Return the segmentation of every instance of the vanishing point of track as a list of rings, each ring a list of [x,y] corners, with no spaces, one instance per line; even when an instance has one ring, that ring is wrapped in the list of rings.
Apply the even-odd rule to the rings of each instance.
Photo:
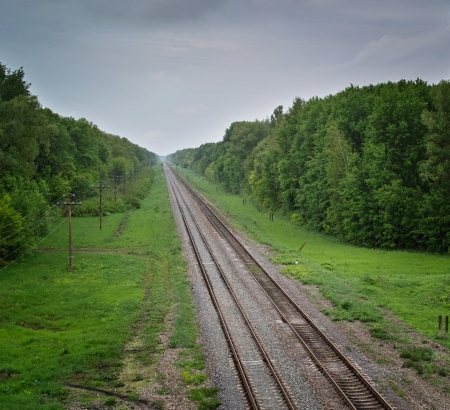
[[[221,221],[215,214],[181,177],[168,167],[165,167],[172,179],[174,174],[188,191],[219,234],[226,240],[274,306],[281,318],[290,328],[316,365],[351,409],[359,410],[374,409],[394,409],[362,373],[315,324],[313,320],[296,304],[288,294],[260,264],[253,257],[244,246]],[[250,403],[254,409],[259,409],[256,398],[253,406],[252,402],[251,383],[244,381],[245,373],[239,366],[239,359],[233,356],[234,360]],[[296,408],[280,379],[278,377],[277,384],[287,404],[287,408]],[[270,369],[270,358],[266,357],[265,360]],[[276,371],[273,370],[274,377],[277,378]]]

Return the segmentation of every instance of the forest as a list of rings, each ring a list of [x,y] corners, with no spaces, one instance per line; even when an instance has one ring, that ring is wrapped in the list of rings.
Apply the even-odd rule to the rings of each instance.
[[[191,169],[222,185],[228,192],[250,196],[260,207],[288,216],[292,221],[309,229],[329,234],[354,245],[391,249],[411,249],[440,253],[450,253],[450,82],[445,80],[431,86],[419,79],[413,81],[403,80],[359,87],[351,85],[341,92],[322,98],[315,97],[306,101],[297,97],[286,111],[280,105],[264,120],[233,122],[227,130],[221,142],[204,144],[197,148],[180,150],[168,156],[168,160],[179,166]]]
[[[61,116],[40,105],[37,96],[30,94],[30,84],[25,79],[24,69],[12,70],[0,62],[0,268],[9,262],[16,260],[38,243],[41,238],[48,234],[51,222],[65,211],[62,205],[66,199],[64,195],[73,194],[77,202],[93,195],[92,186],[100,180],[117,179],[130,171],[136,171],[139,167],[155,163],[157,159],[156,155],[124,138],[101,131],[96,125],[83,118],[77,120]],[[128,198],[128,204],[131,208],[137,202],[132,198]]]

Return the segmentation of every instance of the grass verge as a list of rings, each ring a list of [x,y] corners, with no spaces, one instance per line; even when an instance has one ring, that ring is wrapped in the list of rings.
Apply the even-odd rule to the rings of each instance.
[[[184,384],[182,372],[204,367],[204,358],[196,342],[197,330],[194,311],[174,220],[169,207],[167,190],[160,166],[155,166],[154,181],[149,195],[141,201],[140,208],[126,214],[115,214],[103,218],[103,230],[99,230],[98,217],[73,218],[74,270],[68,271],[67,242],[67,227],[64,223],[42,244],[43,250],[22,263],[13,265],[2,271],[0,277],[0,408],[12,410],[70,409],[74,400],[83,405],[108,405],[111,409],[120,405],[118,397],[138,398],[143,387],[150,385],[157,379],[156,367],[163,350],[159,335],[166,329],[168,317],[174,318],[169,347],[181,349],[185,367],[179,369],[179,383]],[[68,385],[118,392],[118,396],[98,398],[87,391],[74,395]],[[139,369],[130,373],[127,369]]]

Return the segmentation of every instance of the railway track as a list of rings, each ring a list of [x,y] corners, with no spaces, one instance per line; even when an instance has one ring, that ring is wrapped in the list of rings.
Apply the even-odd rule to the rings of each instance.
[[[167,166],[167,170],[171,177],[175,176],[185,187],[219,234],[226,240],[266,295],[270,300],[282,319],[290,328],[316,365],[347,404],[350,409],[360,410],[377,409],[395,410],[376,389],[368,379],[355,365],[321,330],[307,314],[297,305],[283,288],[259,263],[246,249],[244,245],[240,242],[196,193],[192,189],[188,183]]]
[[[273,362],[258,335],[244,309],[222,269],[216,259],[194,216],[185,202],[170,172],[168,180],[173,192],[196,257],[211,299],[217,313],[245,394],[248,406],[252,409],[272,408],[293,410],[298,408],[288,392],[281,377],[278,373]]]

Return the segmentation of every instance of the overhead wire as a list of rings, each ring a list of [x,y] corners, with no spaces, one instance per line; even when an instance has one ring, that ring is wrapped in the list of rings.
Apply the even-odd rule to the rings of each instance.
[[[26,246],[28,245],[26,244],[23,245],[17,248],[11,252],[7,255],[0,259],[4,260]],[[46,231],[48,227],[44,225],[43,229],[40,230],[40,232],[33,236],[32,237],[33,240],[37,240],[35,239],[41,237],[42,236],[40,235]],[[52,223],[58,219],[62,214],[62,211],[61,214],[54,217]],[[5,248],[6,248],[18,242],[18,240],[15,240],[17,241],[8,244]],[[34,247],[36,245],[34,245],[30,247]],[[21,239],[20,237],[19,240]]]
[[[7,236],[0,238],[0,242],[15,236],[23,230],[28,228],[32,226],[49,215],[52,211],[64,205],[59,203],[58,201],[64,199],[67,195],[62,195],[57,199],[51,202],[48,208],[43,212],[40,210],[35,211],[25,216],[28,219],[33,215],[41,211],[40,215],[36,218],[20,228],[16,231],[12,233]],[[81,197],[81,201],[86,199],[95,196],[93,195],[90,196],[85,194],[91,191],[95,192],[91,186],[79,192],[76,198]],[[16,222],[12,222],[1,226],[2,231],[15,223]]]
[[[3,241],[10,238],[15,236],[23,230],[29,228],[34,225],[41,221],[43,219],[47,217],[53,212],[57,209],[61,207],[61,205],[57,205],[49,208],[44,212],[36,219],[21,227],[21,228],[16,231],[5,237],[0,237],[0,241]]]
[[[17,235],[24,229],[27,227],[24,227],[17,231],[7,237],[3,238],[0,238],[0,242],[5,240],[9,238],[9,237],[13,237]],[[27,226],[30,230],[33,230],[33,226],[39,226],[40,223],[41,225],[41,220],[37,220]],[[61,212],[55,216],[55,215],[47,217],[47,221],[50,221],[49,225],[50,224],[57,218],[61,216]],[[14,244],[21,239],[20,235],[16,240],[10,242],[9,241],[7,246],[10,246]],[[64,205],[63,205],[59,208],[60,212]],[[56,211],[56,210],[57,209],[53,210]]]
[[[26,214],[26,218],[31,218],[29,217],[37,213],[44,213],[47,211],[42,212],[41,208],[37,210],[32,212],[27,215]],[[53,201],[49,204],[47,205],[51,208],[55,206],[54,204],[58,201],[64,197],[64,194],[57,199]],[[8,224],[2,226],[2,229],[6,228],[14,224],[14,222],[12,222]]]
[[[61,211],[63,207],[69,205],[66,203],[61,203],[57,202],[67,196],[63,195],[50,203],[48,208],[43,213],[39,210],[33,212],[26,216],[28,219],[31,215],[38,214],[37,218],[22,227],[9,235],[0,239],[0,241],[4,241],[19,234],[22,230],[35,226],[43,219],[57,210]],[[63,223],[65,219],[40,240],[30,247],[27,251],[4,267],[0,269],[0,271],[4,269],[23,257],[27,254],[51,234]],[[94,187],[90,186],[78,192],[77,193],[76,197],[84,200],[91,198],[97,195]],[[50,226],[61,216],[63,212],[57,212],[57,214],[48,218]],[[4,257],[0,259],[4,261],[7,258],[20,250],[27,245],[25,244],[14,250]],[[31,239],[35,240],[40,237],[42,233],[48,229],[47,223],[41,231],[34,235]],[[22,238],[18,237],[15,241],[8,243],[7,247],[15,244]],[[3,229],[15,223],[13,222],[2,226]],[[114,179],[109,179],[109,184],[113,184],[115,183]],[[107,189],[111,187],[105,186],[104,185],[104,189]]]
[[[58,229],[61,224],[64,223],[67,218],[64,218],[56,227],[38,242],[24,253],[20,256],[5,266],[1,268],[0,267],[0,271],[4,270],[5,269],[25,256],[30,252],[38,245],[54,232],[57,228]]]

